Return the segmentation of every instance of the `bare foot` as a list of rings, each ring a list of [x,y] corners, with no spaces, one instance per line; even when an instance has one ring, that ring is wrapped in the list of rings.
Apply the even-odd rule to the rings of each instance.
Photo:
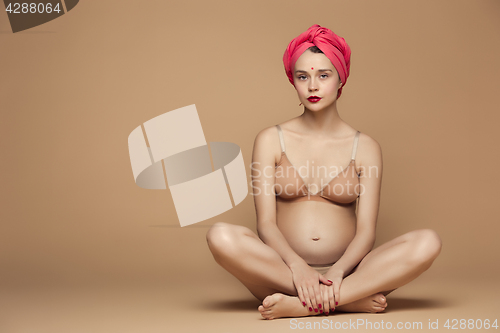
[[[387,305],[386,297],[381,293],[377,293],[366,297],[350,303],[336,307],[335,310],[346,312],[365,312],[374,313],[384,311]]]
[[[307,307],[302,305],[298,297],[294,296],[290,296],[279,293],[275,293],[275,294],[267,296],[259,307],[258,309],[263,317],[266,319],[274,319],[284,317],[300,317],[312,315],[316,315],[321,314],[318,310],[317,314],[314,310],[310,312]]]

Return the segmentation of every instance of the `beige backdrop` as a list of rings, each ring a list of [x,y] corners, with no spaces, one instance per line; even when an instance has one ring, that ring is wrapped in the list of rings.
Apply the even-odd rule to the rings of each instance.
[[[13,34],[5,12],[0,13],[1,202],[0,251],[0,331],[7,332],[256,332],[291,331],[289,320],[261,321],[251,294],[213,261],[205,241],[205,233],[214,222],[221,221],[255,228],[254,202],[251,195],[230,211],[192,226],[180,228],[169,190],[145,190],[135,185],[128,155],[127,137],[134,128],[159,114],[196,103],[207,141],[230,141],[242,147],[249,182],[253,141],[259,130],[299,115],[302,110],[283,69],[282,56],[289,41],[315,23],[329,28],[346,39],[352,50],[351,73],[338,105],[342,119],[377,140],[383,148],[384,172],[376,246],[414,228],[433,228],[443,238],[443,251],[431,269],[411,284],[392,293],[386,315],[337,315],[333,320],[368,318],[375,320],[421,320],[426,328],[428,320],[465,319],[495,319],[497,312],[500,249],[499,198],[499,133],[498,82],[500,75],[500,2],[495,0],[343,1],[107,1],[82,1],[66,15],[36,28]],[[312,322],[320,318],[305,318],[302,322]]]

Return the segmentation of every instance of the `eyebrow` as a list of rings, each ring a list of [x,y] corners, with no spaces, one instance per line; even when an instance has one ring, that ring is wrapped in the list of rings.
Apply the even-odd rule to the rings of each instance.
[[[322,72],[327,71],[334,72],[330,69],[320,69],[317,71]],[[307,73],[307,71],[301,70],[296,70],[295,73]]]

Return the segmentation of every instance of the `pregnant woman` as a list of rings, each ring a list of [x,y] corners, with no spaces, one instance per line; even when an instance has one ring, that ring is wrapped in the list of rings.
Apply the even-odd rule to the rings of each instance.
[[[257,217],[258,236],[246,227],[220,222],[213,225],[207,233],[208,245],[217,263],[241,281],[262,304],[258,309],[265,319],[331,314],[335,311],[356,312],[382,312],[387,306],[386,295],[413,280],[429,268],[441,251],[441,239],[432,229],[422,229],[411,231],[373,249],[379,208],[383,164],[381,149],[377,141],[352,127],[340,118],[336,104],[349,75],[351,51],[344,39],[324,27],[314,25],[290,42],[283,57],[286,74],[296,90],[304,111],[300,116],[260,131],[255,140],[252,160],[252,184]]]

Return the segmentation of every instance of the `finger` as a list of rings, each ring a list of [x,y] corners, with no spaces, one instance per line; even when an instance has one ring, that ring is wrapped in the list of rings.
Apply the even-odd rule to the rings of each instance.
[[[303,291],[301,287],[297,287],[299,288],[296,288],[298,293],[299,300],[300,300],[303,306],[304,306],[308,305],[306,304],[304,295]]]
[[[329,311],[329,302],[328,287],[324,285],[321,285],[321,289],[323,297],[323,309],[322,309],[324,313],[328,313]]]
[[[339,304],[340,300],[340,283],[336,283],[334,286],[334,291],[335,305],[337,306]]]
[[[336,305],[335,306],[334,290],[333,286],[330,287],[326,289],[328,289],[329,303],[330,309],[333,311],[335,309]]]
[[[326,285],[331,285],[332,283],[332,281],[327,279],[328,278],[325,278],[322,274],[318,275],[320,276],[320,282]]]
[[[310,297],[311,305],[312,303],[313,312],[317,313],[318,312],[318,308],[317,304],[318,304],[316,296],[316,292],[314,288],[311,285],[308,289],[308,290]]]
[[[322,308],[322,295],[320,291],[320,284],[318,283],[314,286],[314,290],[316,299],[317,308],[318,310]]]
[[[313,307],[312,303],[310,299],[309,293],[307,288],[304,288],[302,289],[304,297],[306,303],[306,307],[308,308],[310,312],[313,312]]]

